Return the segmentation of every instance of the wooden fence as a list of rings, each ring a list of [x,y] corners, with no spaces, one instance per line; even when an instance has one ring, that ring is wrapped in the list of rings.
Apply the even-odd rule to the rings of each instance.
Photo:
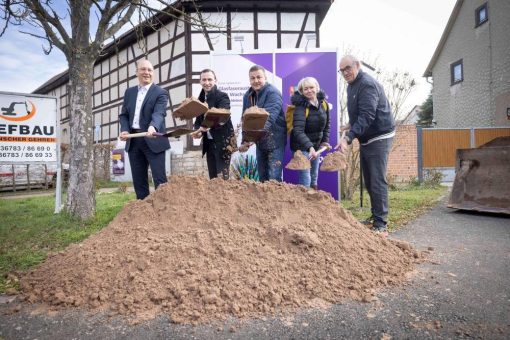
[[[502,136],[510,136],[510,127],[494,127],[492,128],[462,128],[454,129],[432,128],[417,128],[418,152],[418,160],[419,178],[423,180],[423,169],[446,168],[455,168],[456,149],[476,148],[488,142],[495,138]]]

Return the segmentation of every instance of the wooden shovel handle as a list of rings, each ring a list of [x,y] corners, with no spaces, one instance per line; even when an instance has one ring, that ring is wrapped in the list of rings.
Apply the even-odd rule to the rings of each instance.
[[[317,155],[319,155],[323,152],[327,150],[327,148],[328,147],[325,146],[321,147],[319,150],[318,148]]]
[[[345,137],[347,130],[343,130],[341,134],[340,140],[341,139],[343,139]]]
[[[141,137],[145,137],[147,136],[147,132],[141,132],[139,133],[135,133],[124,135],[125,138],[132,138]]]
[[[328,147],[324,146],[320,148],[319,148],[316,153],[317,153],[317,157],[323,152],[327,150],[327,148]],[[311,156],[309,156],[308,159],[311,160]]]

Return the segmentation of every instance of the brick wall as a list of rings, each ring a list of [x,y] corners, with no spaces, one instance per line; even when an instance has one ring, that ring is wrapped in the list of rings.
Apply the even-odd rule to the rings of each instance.
[[[417,162],[418,162],[417,147],[417,134],[415,125],[399,125],[397,128],[396,135],[394,139],[392,150],[390,153],[388,163],[388,178],[391,178],[395,181],[400,182],[404,182],[417,177],[418,173]]]
[[[202,150],[198,151],[188,151],[181,155],[172,154],[171,165],[171,175],[177,175],[202,176],[208,177],[208,173],[207,166],[206,157],[202,157]]]

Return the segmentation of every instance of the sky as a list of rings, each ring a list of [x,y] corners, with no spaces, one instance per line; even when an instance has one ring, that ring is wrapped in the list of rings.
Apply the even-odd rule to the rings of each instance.
[[[339,48],[340,53],[346,49],[350,49],[363,59],[377,59],[379,67],[386,70],[405,70],[414,76],[418,84],[413,94],[409,97],[407,106],[411,108],[422,103],[430,91],[430,86],[422,76],[440,39],[456,0],[335,0],[323,22],[320,31],[321,47]],[[55,48],[49,55],[45,55],[41,46],[48,46],[41,40],[18,32],[19,27],[10,27],[0,39],[0,91],[27,93],[31,92],[55,75],[67,69],[67,62],[62,52]]]
[[[377,63],[380,68],[390,71],[397,70],[406,71],[413,75],[418,85],[408,98],[406,105],[409,110],[416,105],[421,105],[430,92],[431,87],[422,76],[437,46],[455,4],[456,0],[335,0],[321,25],[320,36],[321,47],[337,47],[341,53],[345,50],[352,50],[359,58],[372,60],[377,58]]]

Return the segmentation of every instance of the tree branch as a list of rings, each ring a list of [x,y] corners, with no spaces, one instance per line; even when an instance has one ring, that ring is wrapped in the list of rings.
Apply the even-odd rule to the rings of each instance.
[[[220,29],[223,28],[221,25],[207,22],[202,22],[200,18],[196,18],[175,6],[168,5],[166,0],[154,0],[166,7],[160,10],[143,2],[139,6],[146,9],[151,13],[150,17],[155,17],[156,14],[163,14],[177,20],[185,23],[189,23],[193,26],[208,28]],[[191,0],[192,4],[196,12],[199,12],[199,8],[194,0]]]
[[[47,41],[49,45],[49,47],[48,49],[43,46],[41,46],[45,54],[48,55],[50,54],[53,48],[53,44],[51,40],[47,37],[49,36],[43,36],[28,32],[23,31],[19,31],[20,33],[32,36]]]
[[[122,11],[126,8],[128,4],[120,2],[118,4],[111,8],[110,13],[106,13],[103,17],[107,17],[109,18],[104,27],[104,31],[102,32],[102,36],[103,40],[109,38],[115,34],[119,29],[127,23],[135,11],[140,2],[137,0],[130,3],[129,7],[124,15],[114,24],[107,29],[107,24],[113,16],[117,14],[121,15]],[[96,39],[97,41],[97,34]]]
[[[24,2],[31,11],[36,20],[42,27],[46,33],[48,40],[51,40],[52,44],[56,46],[61,50],[68,56],[70,52],[69,48],[72,44],[71,40],[65,29],[62,25],[58,17],[53,17],[44,9],[39,1],[28,0]],[[62,40],[60,40],[56,33],[53,31],[52,26],[58,31]]]
[[[100,7],[102,6],[98,3],[99,2],[95,0],[91,0],[91,1],[95,6],[100,13],[103,14],[103,8]],[[111,2],[111,0],[108,0],[106,6],[105,4],[105,8],[110,6]]]
[[[94,53],[100,53],[102,49],[102,45],[104,41],[115,35],[130,19],[139,4],[139,0],[136,0],[132,2],[126,2],[122,1],[118,2],[115,6],[111,7],[109,2],[103,10],[103,14],[100,22],[99,22],[94,41],[91,47]],[[120,19],[108,28],[108,24],[115,15],[119,15]],[[123,16],[122,13],[127,7],[127,10]]]

